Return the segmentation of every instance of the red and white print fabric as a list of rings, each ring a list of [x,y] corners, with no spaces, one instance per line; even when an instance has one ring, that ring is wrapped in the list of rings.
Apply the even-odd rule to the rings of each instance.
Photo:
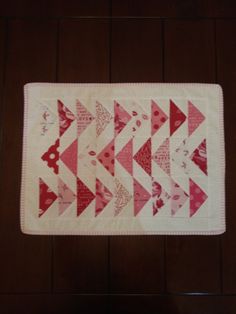
[[[97,159],[114,178],[115,174],[115,163],[117,159],[131,175],[134,161],[152,178],[154,190],[149,192],[145,188],[134,176],[133,180],[134,190],[133,189],[134,212],[134,217],[138,214],[149,199],[159,197],[154,202],[154,209],[153,214],[157,214],[162,205],[171,198],[170,207],[173,216],[184,204],[190,196],[189,216],[192,217],[197,211],[203,203],[203,200],[198,207],[191,201],[196,198],[195,191],[190,186],[188,192],[182,190],[180,186],[171,180],[170,165],[170,154],[169,139],[173,134],[184,122],[187,118],[170,98],[169,121],[170,134],[160,146],[156,152],[152,155],[152,143],[153,137],[149,138],[133,156],[132,149],[132,138],[118,153],[115,160],[115,138],[119,133],[121,137],[123,128],[132,120],[132,116],[114,99],[114,138],[99,152],[90,152],[90,155],[97,156]],[[86,209],[95,196],[84,184],[79,177],[79,168],[76,174],[76,167],[77,155],[79,150],[77,146],[77,138],[65,151],[61,153],[61,158],[65,164],[78,178],[78,208],[77,213],[78,215]],[[95,215],[98,215],[104,208],[113,196],[106,186],[96,177],[96,190]],[[154,100],[150,99],[151,113],[150,118],[146,113],[147,119],[151,120],[152,131],[150,135],[156,133],[167,120],[168,116],[158,107]],[[154,176],[152,172],[152,159],[169,175],[171,186],[171,196],[164,192],[164,197],[160,198],[162,194],[162,186],[157,181],[153,180]],[[71,112],[61,100],[58,100],[59,126],[59,136],[62,137],[75,118]],[[78,136],[89,126],[94,118],[92,115],[78,99],[76,99]],[[207,176],[207,162],[206,139],[204,139],[200,145],[191,154],[190,158]],[[101,136],[102,132],[105,132],[106,126],[111,119],[112,115],[103,107],[102,103],[97,101],[96,104],[96,110],[98,114],[96,121],[96,128],[97,136]],[[197,110],[192,102],[188,101],[190,119],[188,122],[188,129],[190,136],[197,129],[204,120],[204,115]],[[59,147],[59,137],[55,144],[50,147],[49,150],[42,155],[42,160],[46,161],[48,166],[52,168],[55,174],[58,174],[58,167],[57,163],[59,156],[56,149]],[[64,212],[63,197],[67,198],[67,204],[73,202],[75,198],[73,193],[62,194],[61,184],[59,186],[60,198],[59,209],[59,213]],[[188,150],[182,150],[180,155],[187,156]],[[207,198],[207,193],[202,192],[204,195],[204,202]],[[43,199],[46,198],[42,192],[39,197]],[[118,209],[114,207],[114,217]],[[42,216],[42,210],[39,208],[39,215]],[[191,178],[191,184],[196,185]],[[184,139],[184,144],[186,143],[186,139]],[[87,195],[81,197],[82,194]]]
[[[148,222],[152,230],[155,222],[160,225],[162,219],[165,227],[156,228],[152,233],[181,232],[181,224],[187,223],[190,227],[182,229],[188,233],[194,232],[195,220],[197,225],[196,231],[201,232],[201,221],[208,220],[211,214],[209,208],[211,200],[211,179],[208,171],[211,160],[210,149],[212,132],[209,128],[209,105],[205,94],[205,98],[183,93],[182,97],[171,95],[141,96],[126,96],[100,94],[89,97],[89,88],[86,92],[87,97],[79,94],[71,96],[66,92],[66,85],[63,86],[64,93],[52,93],[53,98],[41,97],[39,115],[36,120],[35,137],[32,141],[38,142],[39,148],[32,167],[39,165],[41,171],[36,176],[34,190],[38,192],[36,216],[44,231],[42,221],[48,221],[49,230],[55,220],[60,232],[70,233],[67,225],[72,221],[81,221],[84,231],[87,222],[88,234],[94,232],[99,224],[103,225],[105,231],[99,233],[112,234],[110,227],[115,229],[114,233],[130,233],[142,233],[149,233]],[[175,223],[179,224],[175,231]],[[73,234],[77,233],[73,226]]]

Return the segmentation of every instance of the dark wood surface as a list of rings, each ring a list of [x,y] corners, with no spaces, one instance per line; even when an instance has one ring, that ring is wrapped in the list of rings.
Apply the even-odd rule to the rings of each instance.
[[[227,34],[236,34],[236,21],[220,20],[216,22],[217,41],[216,39],[217,57],[217,74],[218,82],[222,85],[224,92],[225,108],[224,106],[225,123],[226,159],[226,202],[227,210],[226,214],[227,222],[227,231],[222,238],[222,252],[223,272],[222,274],[224,279],[223,284],[223,289],[225,293],[236,293],[236,247],[233,240],[236,236],[236,230],[235,226],[236,216],[235,208],[236,204],[236,199],[234,191],[236,186],[236,167],[235,163],[236,153],[236,123],[235,125],[236,111],[235,101],[236,93],[235,85],[236,79],[236,62],[235,58],[236,44],[236,37]]]
[[[174,20],[170,21],[166,21],[164,25],[165,31],[164,39],[165,43],[164,52],[165,52],[164,75],[166,82],[193,82],[214,83],[216,79],[214,39],[214,22],[210,20],[191,21],[191,20]],[[172,292],[186,292],[190,291],[197,292],[201,291],[208,292],[219,292],[221,288],[220,275],[220,264],[219,237],[192,236],[184,237],[167,237],[166,246],[167,291]]]
[[[56,36],[57,24],[53,21],[40,21],[8,20],[5,27],[6,35],[5,46],[4,86],[2,104],[2,131],[1,160],[1,177],[0,196],[1,200],[0,221],[0,246],[1,250],[0,267],[0,290],[2,293],[11,292],[17,293],[18,292],[46,292],[50,291],[51,281],[51,263],[52,253],[51,238],[46,236],[38,237],[34,237],[22,234],[20,230],[19,221],[19,203],[20,199],[19,194],[20,190],[23,114],[23,85],[28,82],[33,81],[49,81],[55,79],[56,62]]]
[[[0,313],[35,313],[127,313],[236,314],[236,195],[235,191],[236,185],[236,108],[235,104],[236,92],[236,6],[234,1],[206,0],[187,1],[131,0],[48,1],[11,0],[0,3],[0,167],[1,174],[0,197]],[[227,231],[223,236],[129,236],[100,237],[28,236],[21,233],[19,223],[19,212],[23,118],[23,84],[36,81],[42,82],[215,82],[223,85],[224,101],[226,152],[226,197]]]
[[[71,19],[69,20],[62,20],[59,24],[58,35],[58,82],[109,82],[109,53],[110,25],[109,21],[101,19]],[[54,261],[53,280],[55,291],[61,291],[87,293],[106,293],[108,285],[108,237],[88,237],[54,237]]]
[[[162,82],[163,59],[162,51],[162,25],[159,20],[127,19],[112,20],[111,49],[111,82]],[[164,264],[164,237],[156,236],[141,237],[119,236],[117,237],[111,237],[110,246],[110,284],[112,293],[155,293],[162,292],[164,288],[165,275]]]

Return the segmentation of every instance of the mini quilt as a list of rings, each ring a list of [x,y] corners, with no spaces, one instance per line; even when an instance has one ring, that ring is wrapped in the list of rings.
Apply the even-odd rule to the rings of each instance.
[[[24,86],[25,99],[21,199],[21,228],[24,233],[31,234],[109,235],[156,234],[219,234],[225,231],[225,195],[224,186],[225,164],[223,120],[223,99],[221,87],[215,84],[134,84],[65,84],[31,83]]]

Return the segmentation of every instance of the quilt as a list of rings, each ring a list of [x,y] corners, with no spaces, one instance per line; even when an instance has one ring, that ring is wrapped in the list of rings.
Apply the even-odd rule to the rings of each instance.
[[[224,187],[225,165],[223,114],[223,99],[221,86],[214,84],[184,84],[146,83],[98,84],[28,83],[24,88],[25,98],[21,198],[21,228],[24,233],[31,234],[105,235],[166,234],[219,234],[225,231],[225,194]]]

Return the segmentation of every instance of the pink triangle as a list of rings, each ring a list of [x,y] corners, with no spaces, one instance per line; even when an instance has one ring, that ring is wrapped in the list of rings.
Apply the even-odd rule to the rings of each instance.
[[[113,196],[111,192],[108,189],[100,180],[96,178],[96,203],[95,216],[97,216],[100,212],[104,211],[103,210],[111,200]]]
[[[114,118],[115,136],[116,136],[120,133],[131,119],[132,118],[130,114],[118,103],[115,100],[114,105],[114,112],[115,116]]]
[[[170,174],[170,161],[169,144],[169,138],[166,138],[166,139],[159,147],[156,152],[152,157],[155,162],[159,165],[161,169],[165,171],[169,176]]]
[[[130,174],[131,175],[133,175],[133,139],[131,139],[122,149],[117,155],[116,158],[120,163]]]
[[[191,217],[195,214],[205,201],[207,198],[207,196],[203,190],[191,179],[189,179],[190,193],[190,217]]]
[[[66,209],[72,204],[76,197],[76,196],[66,184],[59,178],[58,179],[58,195],[59,211],[59,215],[63,214]]]
[[[98,137],[105,129],[111,120],[112,119],[112,115],[108,111],[102,104],[97,101],[96,104],[96,133]]]
[[[188,125],[189,137],[198,127],[205,119],[204,115],[189,101],[188,102]]]
[[[207,158],[206,143],[206,139],[204,139],[201,143],[194,151],[191,155],[190,158],[207,176]]]
[[[95,196],[82,181],[78,178],[77,179],[77,216],[78,216],[88,207],[90,203],[94,200]]]
[[[135,155],[134,158],[137,163],[151,176],[151,138],[149,138],[145,143],[139,150]]]
[[[150,199],[151,195],[148,191],[146,191],[142,185],[134,178],[134,213],[135,217],[141,210],[148,201]]]
[[[117,216],[129,202],[132,198],[132,197],[127,189],[115,178],[114,183],[115,181],[115,190],[114,194],[115,200],[114,204],[115,206],[115,216]]]
[[[154,135],[161,126],[165,123],[168,118],[166,114],[162,111],[158,105],[152,100],[151,103],[152,116],[151,120],[151,123],[152,133],[150,134]]]
[[[171,135],[183,124],[186,119],[186,115],[178,108],[172,100],[170,100],[170,135]]]
[[[62,136],[66,130],[70,127],[71,123],[75,120],[75,117],[73,113],[59,100],[58,101],[58,105],[59,123],[59,132],[60,136]]]
[[[98,154],[97,158],[102,165],[109,171],[112,176],[114,176],[114,139]]]
[[[41,217],[47,210],[57,198],[57,196],[49,187],[40,177],[39,180],[39,212],[38,216]]]
[[[174,215],[175,215],[178,210],[182,207],[187,200],[188,198],[188,196],[186,192],[182,190],[182,189],[177,183],[172,180],[171,181],[171,214]]]
[[[64,163],[71,171],[74,175],[77,175],[77,159],[78,145],[77,138],[71,145],[67,147],[65,151],[60,155],[60,158]]]
[[[78,99],[76,103],[77,113],[77,124],[78,136],[80,136],[83,131],[87,128],[94,119],[93,115],[81,104],[79,100]]]

